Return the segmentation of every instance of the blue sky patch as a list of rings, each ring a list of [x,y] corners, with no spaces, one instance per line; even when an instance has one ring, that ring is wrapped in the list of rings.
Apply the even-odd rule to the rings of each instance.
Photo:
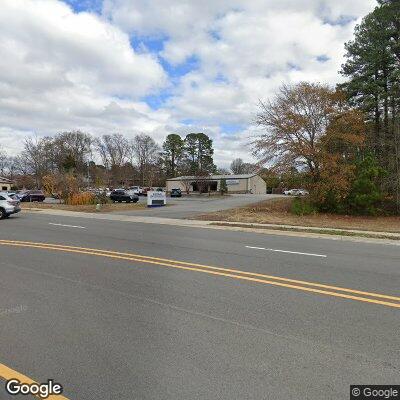
[[[146,102],[153,110],[155,110],[159,109],[164,106],[166,101],[174,95],[170,92],[171,91],[165,90],[155,95],[153,95],[145,96],[142,100]]]
[[[218,73],[214,80],[215,83],[218,83],[229,84],[229,79],[221,73]]]
[[[320,55],[316,57],[317,61],[323,63],[329,61],[330,59],[327,55],[323,54],[324,55]]]
[[[102,5],[103,1],[101,0],[64,0],[64,2],[71,6],[75,12],[80,12],[84,11],[93,12],[100,14],[102,9]]]
[[[220,127],[223,132],[227,134],[233,134],[243,132],[241,131],[245,130],[245,126],[240,124],[233,124],[224,123],[220,124]]]
[[[342,15],[335,19],[323,18],[324,23],[335,26],[336,25],[344,26],[348,24],[357,20],[357,18],[353,16],[347,15]]]
[[[183,119],[179,121],[181,124],[186,125],[195,125],[195,120],[193,119],[189,119],[189,118],[187,119]]]
[[[200,62],[197,56],[193,55],[193,56],[189,57],[185,62],[177,65],[173,65],[161,57],[160,62],[164,69],[168,74],[172,78],[178,78],[183,76],[190,72],[191,72],[199,68]]]
[[[164,48],[164,44],[167,39],[167,36],[148,37],[138,36],[132,35],[130,39],[131,44],[134,50],[139,53],[143,52],[144,49],[152,53],[157,53],[161,52]]]

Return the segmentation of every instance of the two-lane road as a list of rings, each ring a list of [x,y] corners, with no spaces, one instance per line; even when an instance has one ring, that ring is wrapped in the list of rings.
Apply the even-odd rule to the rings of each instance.
[[[400,247],[396,246],[150,224],[139,224],[24,213],[16,218],[1,222],[0,242],[0,377],[8,380],[10,373],[20,374],[40,382],[53,378],[65,387],[64,397],[71,399],[349,399],[349,384],[400,383]],[[0,387],[0,399],[13,399]]]

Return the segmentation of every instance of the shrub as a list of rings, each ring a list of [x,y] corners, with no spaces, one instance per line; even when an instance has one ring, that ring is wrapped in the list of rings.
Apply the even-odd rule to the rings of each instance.
[[[43,189],[46,194],[50,196],[57,192],[58,188],[57,189],[58,184],[58,180],[55,174],[47,174],[49,175],[45,175],[42,179],[42,183]]]
[[[311,201],[317,211],[325,213],[334,213],[341,214],[346,212],[347,207],[345,203],[345,198],[342,197],[339,191],[335,190],[327,190],[326,192],[318,196],[313,192],[311,196]]]
[[[324,165],[324,169],[321,173],[320,180],[312,186],[310,200],[320,212],[328,212],[342,214],[367,215],[376,215],[382,213],[384,199],[384,195],[380,187],[380,182],[385,172],[379,165],[375,157],[371,154],[366,154],[364,157],[350,163],[340,163],[338,159],[332,158],[330,163]]]
[[[297,197],[293,199],[291,206],[291,211],[293,214],[301,216],[305,215],[309,215],[317,212],[315,206],[311,203],[309,199],[306,199],[298,198]]]
[[[346,200],[353,180],[355,175],[355,165],[352,163],[345,163],[341,161],[341,157],[336,155],[330,155],[332,156],[326,157],[321,167],[320,173],[317,181],[310,185],[311,201],[320,212],[339,213],[346,212]]]
[[[85,193],[76,193],[71,195],[65,200],[65,204],[70,205],[87,205],[96,204],[96,198],[93,194],[88,192],[83,192]]]
[[[107,197],[105,192],[98,194],[95,196],[95,203],[98,204],[105,204],[110,203],[110,199]]]
[[[71,174],[60,174],[59,177],[58,189],[58,193],[60,193],[60,197],[63,199],[65,204],[69,204],[69,202],[73,200],[72,199],[74,196],[79,194],[79,183],[78,178]]]

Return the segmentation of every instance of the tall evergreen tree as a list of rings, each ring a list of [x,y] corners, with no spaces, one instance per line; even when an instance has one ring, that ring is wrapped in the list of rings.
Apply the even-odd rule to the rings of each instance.
[[[184,152],[184,142],[180,135],[176,134],[169,134],[163,144],[163,155],[167,177],[174,177],[177,175],[178,169],[182,161],[183,156]]]
[[[214,164],[213,157],[214,152],[213,145],[213,141],[205,133],[189,133],[184,140],[184,146],[185,156],[188,172],[191,175],[201,176],[216,172],[216,167]]]
[[[346,44],[346,61],[342,68],[342,74],[350,79],[342,86],[346,91],[351,102],[361,108],[365,113],[369,129],[368,142],[370,148],[376,156],[379,162],[388,172],[387,177],[383,182],[383,188],[396,196],[397,207],[400,212],[400,2],[392,0],[380,0],[378,6],[356,27],[354,40]]]

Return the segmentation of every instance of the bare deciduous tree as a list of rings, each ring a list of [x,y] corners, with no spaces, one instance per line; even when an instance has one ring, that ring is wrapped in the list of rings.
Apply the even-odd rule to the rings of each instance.
[[[301,167],[305,166],[313,175],[318,175],[319,167],[317,152],[317,146],[320,139],[325,132],[329,124],[331,116],[340,108],[341,95],[325,85],[303,82],[296,85],[283,85],[273,100],[264,102],[260,100],[259,109],[255,122],[258,126],[264,128],[264,132],[256,138],[252,143],[254,155],[258,157],[261,162],[273,162],[276,167],[284,167],[296,165]]]
[[[149,135],[141,134],[135,136],[131,143],[132,154],[137,163],[138,168],[140,173],[141,181],[142,185],[151,178],[152,165],[156,162],[160,152],[160,148],[152,138]]]
[[[188,194],[190,193],[190,190],[193,184],[193,178],[182,178],[181,181],[182,184],[187,195]]]
[[[238,159],[233,160],[230,166],[232,173],[237,174],[247,174],[255,172],[257,169],[256,165],[250,163],[246,163],[240,158],[236,158]]]
[[[41,139],[35,138],[36,139],[28,138],[26,139],[24,145],[24,150],[22,153],[22,157],[24,160],[24,165],[27,170],[27,173],[34,175],[35,183],[36,187],[40,187],[42,182],[42,177],[54,169],[54,156],[51,154],[53,150],[51,143],[52,139],[46,137]]]
[[[111,182],[113,185],[118,183],[125,178],[124,174],[123,167],[129,160],[130,150],[129,140],[120,134],[113,134],[111,135],[104,135],[95,141],[95,146],[102,160],[103,165],[109,173],[111,178]]]
[[[0,175],[5,176],[6,174],[7,165],[7,161],[8,157],[6,153],[0,148]]]
[[[123,165],[128,161],[129,151],[129,142],[123,135],[119,134],[114,134],[110,135],[104,135],[100,138],[95,141],[96,150],[97,149],[102,160],[103,164],[106,168],[111,168],[117,166],[119,167]]]
[[[71,132],[64,132],[56,135],[53,141],[55,159],[59,172],[66,171],[73,169],[79,174],[85,175],[87,172],[88,164],[91,153],[92,141],[92,137],[88,134],[78,131],[73,131]]]

